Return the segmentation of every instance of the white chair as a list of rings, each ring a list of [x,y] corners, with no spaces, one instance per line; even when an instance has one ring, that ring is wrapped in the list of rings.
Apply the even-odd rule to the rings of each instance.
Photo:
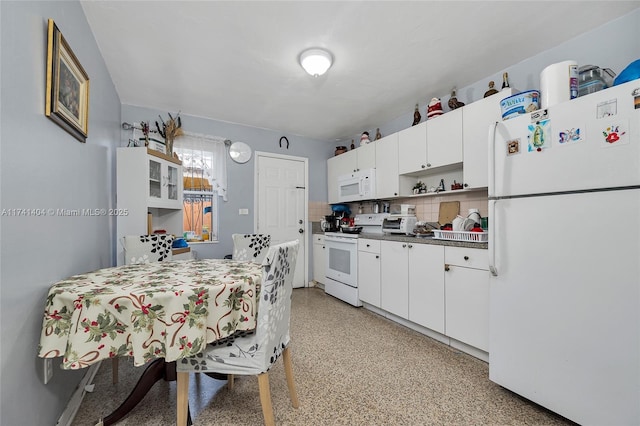
[[[268,372],[277,359],[282,355],[287,383],[293,407],[297,408],[299,404],[294,382],[290,351],[288,346],[290,339],[289,331],[293,280],[299,243],[293,241],[270,247],[263,263],[263,275],[259,297],[256,332],[252,334],[209,344],[203,353],[177,361],[177,425],[183,426],[187,424],[188,409],[189,379],[190,373],[219,373],[229,375],[230,385],[234,375],[257,375],[260,398],[265,424],[269,426],[276,424],[271,403]]]
[[[174,239],[174,235],[162,234],[153,234],[149,235],[128,235],[123,238],[123,242],[125,261],[126,265],[132,264],[149,263],[163,261],[172,260],[172,244]]]
[[[271,235],[261,234],[232,234],[232,236],[234,247],[232,258],[233,260],[248,261],[252,261],[258,263],[262,262],[266,255],[270,245],[271,239]]]

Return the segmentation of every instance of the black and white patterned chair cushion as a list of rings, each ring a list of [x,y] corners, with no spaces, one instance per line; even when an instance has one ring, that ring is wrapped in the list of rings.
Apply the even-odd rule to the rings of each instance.
[[[232,234],[234,246],[232,259],[242,261],[251,261],[261,263],[264,258],[270,245],[271,237],[270,235],[262,234]]]
[[[130,235],[124,237],[124,242],[125,264],[133,264],[148,263],[172,260],[172,244],[174,239],[174,235],[162,234],[154,234],[150,235]]]
[[[177,372],[212,372],[224,374],[253,375],[267,372],[289,343],[290,338],[289,331],[293,281],[299,245],[298,240],[270,247],[263,261],[263,274],[257,318],[256,332],[243,336],[236,335],[216,345],[209,344],[203,353],[177,361]]]

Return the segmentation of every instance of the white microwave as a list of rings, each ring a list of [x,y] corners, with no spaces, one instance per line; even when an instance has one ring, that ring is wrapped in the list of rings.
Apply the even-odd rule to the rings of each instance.
[[[371,168],[341,176],[338,177],[338,198],[339,202],[347,202],[371,199],[375,198],[375,169]]]

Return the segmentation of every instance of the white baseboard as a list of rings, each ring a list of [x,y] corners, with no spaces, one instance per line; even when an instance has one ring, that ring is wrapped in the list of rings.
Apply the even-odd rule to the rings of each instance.
[[[102,362],[99,362],[90,366],[71,397],[64,411],[58,420],[55,426],[70,426],[81,404],[86,391],[85,387],[92,383],[93,379],[97,372]]]
[[[364,308],[395,322],[420,333],[432,338],[453,348],[459,350],[488,363],[489,361],[489,353],[454,339],[435,331],[417,324],[388,312],[382,309],[364,302]]]

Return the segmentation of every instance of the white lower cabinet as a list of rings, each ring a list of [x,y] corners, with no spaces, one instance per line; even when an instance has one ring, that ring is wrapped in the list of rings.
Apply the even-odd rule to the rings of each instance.
[[[381,267],[381,308],[386,311],[405,319],[408,319],[408,244],[403,242],[387,241],[381,241],[381,256],[382,260]]]
[[[454,247],[445,247],[445,270],[444,274],[446,309],[445,334],[454,339],[489,353],[489,284],[488,255],[486,250]]]
[[[359,239],[358,266],[359,296],[361,300],[386,312],[409,322],[439,333],[443,337],[448,337],[449,344],[483,359],[486,355],[478,351],[489,352],[489,286],[488,253],[486,249],[469,248],[397,241]]]
[[[409,304],[408,319],[415,323],[444,334],[445,330],[445,297],[444,274],[444,247],[436,245],[416,244],[409,244],[408,254],[409,258]]]
[[[443,276],[444,252],[442,246],[388,241],[381,241],[381,255],[382,259],[381,270],[381,308],[395,315],[440,332],[444,332],[444,291]]]
[[[324,241],[324,235],[320,234],[313,234],[313,279],[318,283],[325,284],[326,257]]]
[[[381,276],[380,241],[376,240],[362,239],[358,239],[358,289],[359,299],[363,302],[379,308],[381,305]]]

